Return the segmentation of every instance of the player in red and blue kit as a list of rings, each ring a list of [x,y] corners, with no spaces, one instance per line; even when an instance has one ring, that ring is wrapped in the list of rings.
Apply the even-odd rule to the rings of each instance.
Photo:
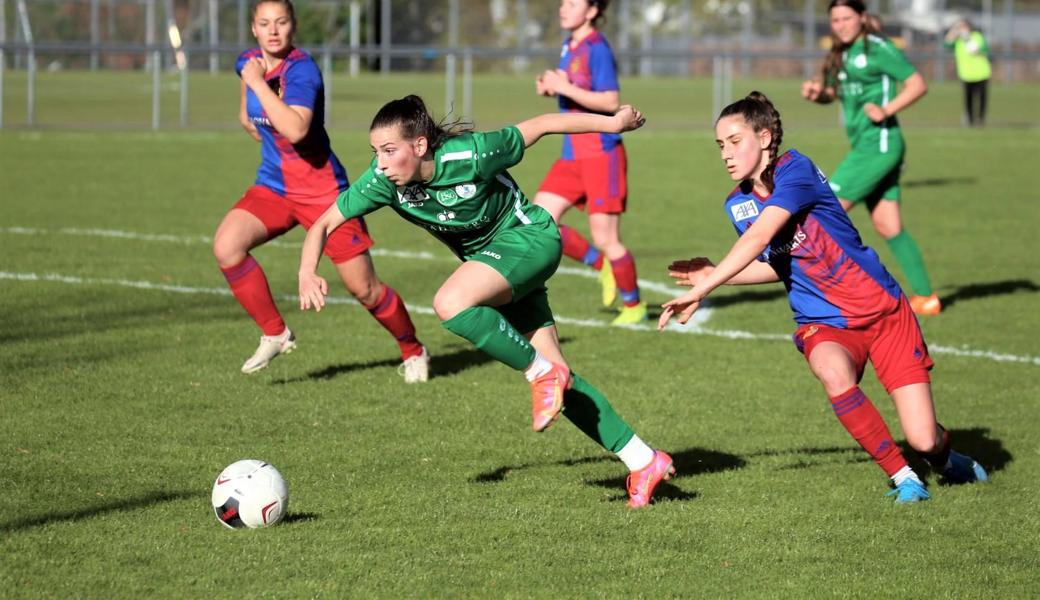
[[[716,136],[727,171],[740,184],[728,197],[724,206],[740,238],[717,266],[704,257],[675,261],[668,273],[691,291],[663,305],[659,330],[678,312],[680,323],[686,323],[710,291],[725,283],[739,285],[783,281],[798,328],[793,338],[815,376],[822,382],[838,420],[892,479],[897,503],[916,502],[930,497],[922,482],[908,465],[876,408],[858,386],[868,359],[894,402],[907,442],[943,477],[954,482],[987,481],[987,473],[975,460],[951,450],[948,432],[936,422],[929,372],[933,364],[910,304],[874,251],[864,245],[821,171],[808,158],[794,150],[778,155],[783,132],[779,113],[764,95],[754,92],[723,110],[716,124]]]
[[[620,221],[627,204],[627,158],[620,134],[588,133],[564,136],[562,156],[553,165],[535,196],[535,203],[549,211],[559,226],[565,255],[583,262],[599,272],[604,306],[611,307],[620,292],[623,305],[613,324],[618,325],[637,323],[646,320],[647,306],[641,301],[634,258],[620,238]],[[536,90],[540,95],[557,96],[561,112],[589,112],[612,115],[620,106],[616,61],[606,39],[596,28],[608,5],[608,0],[561,0],[559,10],[560,25],[571,33],[563,45],[558,69],[544,72],[536,81]],[[587,210],[593,245],[575,229],[561,223],[562,215],[573,206]]]
[[[234,296],[263,332],[258,350],[243,364],[242,371],[248,374],[265,368],[273,358],[296,348],[295,337],[284,322],[272,296],[265,273],[249,251],[301,224],[308,229],[349,185],[345,169],[334,154],[324,125],[324,91],[321,73],[309,55],[291,45],[296,23],[293,6],[290,0],[260,0],[253,5],[252,31],[260,47],[242,52],[235,67],[241,79],[240,123],[261,145],[261,163],[254,183],[223,219],[214,237],[213,252]],[[362,219],[352,220],[336,231],[325,250],[349,291],[398,342],[403,361],[402,374],[407,382],[427,381],[430,356],[416,337],[414,326],[403,301],[395,291],[377,278],[368,248],[373,244]]]

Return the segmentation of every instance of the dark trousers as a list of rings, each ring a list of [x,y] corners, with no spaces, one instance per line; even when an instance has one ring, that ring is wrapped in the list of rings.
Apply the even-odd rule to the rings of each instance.
[[[965,108],[969,126],[983,125],[985,120],[987,97],[988,79],[976,82],[964,82],[964,86]]]

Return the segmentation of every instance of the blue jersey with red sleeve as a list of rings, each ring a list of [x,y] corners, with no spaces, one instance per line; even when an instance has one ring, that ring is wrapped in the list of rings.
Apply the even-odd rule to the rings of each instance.
[[[324,89],[322,76],[316,64],[308,53],[294,48],[278,66],[264,75],[267,83],[287,105],[304,107],[313,111],[309,132],[300,142],[292,144],[273,127],[255,93],[250,88],[246,88],[246,107],[248,116],[261,136],[261,160],[255,183],[269,188],[278,194],[298,202],[309,203],[329,202],[349,186],[346,170],[332,151],[330,141],[324,126]],[[262,56],[261,51],[254,48],[243,52],[238,58],[235,72],[239,74],[248,59]]]
[[[810,159],[791,149],[778,159],[774,177],[774,191],[764,198],[745,185],[734,190],[726,199],[725,208],[738,234],[743,234],[767,206],[778,206],[792,215],[757,260],[769,263],[786,286],[794,319],[798,324],[817,323],[839,328],[855,328],[865,326],[897,309],[902,293],[897,283],[884,267],[875,251],[865,245],[829,186],[826,178]]]
[[[600,32],[595,31],[582,39],[574,48],[569,38],[563,44],[558,68],[567,72],[569,82],[582,89],[598,92],[619,90],[616,62],[610,46]],[[564,135],[562,157],[568,160],[595,156],[609,151],[622,142],[620,134],[604,133],[585,133]],[[559,95],[558,102],[561,112],[591,112],[566,96]]]

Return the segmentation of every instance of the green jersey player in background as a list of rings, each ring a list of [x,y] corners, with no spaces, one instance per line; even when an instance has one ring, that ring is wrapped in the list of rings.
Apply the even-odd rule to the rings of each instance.
[[[920,249],[915,241],[902,226],[900,208],[901,191],[899,183],[905,152],[905,144],[895,115],[921,98],[927,91],[927,85],[922,76],[891,41],[881,36],[877,20],[872,17],[861,0],[832,0],[828,5],[833,44],[823,67],[823,81],[804,81],[801,93],[808,100],[823,104],[841,99],[845,128],[853,148],[830,177],[831,187],[846,210],[861,202],[866,204],[876,230],[886,241],[905,276],[912,292],[910,303],[916,315],[933,315],[941,312],[941,303],[932,288]],[[897,92],[900,82],[904,86]]]
[[[639,128],[644,121],[640,113],[625,105],[614,115],[575,113],[548,113],[496,131],[476,132],[437,125],[417,95],[388,102],[376,115],[370,127],[370,144],[375,156],[369,168],[311,228],[304,242],[299,275],[300,309],[322,309],[328,284],[315,271],[328,236],[343,223],[386,206],[443,241],[463,262],[438,289],[432,305],[443,326],[499,361],[524,374],[531,386],[533,430],[544,431],[561,413],[604,448],[617,454],[631,472],[627,482],[630,506],[636,508],[648,505],[655,487],[675,472],[670,455],[647,446],[621,418],[598,389],[570,370],[562,354],[545,285],[560,263],[562,247],[559,231],[549,212],[530,202],[506,170],[522,160],[525,150],[545,135],[594,132],[619,133]]]

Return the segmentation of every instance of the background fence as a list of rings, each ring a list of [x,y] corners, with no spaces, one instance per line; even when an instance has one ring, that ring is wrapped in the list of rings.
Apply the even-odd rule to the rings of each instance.
[[[253,42],[249,29],[251,0],[0,0],[0,126],[142,125],[139,120],[92,120],[84,106],[141,91],[142,80],[148,89],[151,128],[203,124],[193,116],[206,113],[202,103],[211,84],[199,77],[228,75],[239,52]],[[517,77],[529,83],[534,73],[553,65],[564,33],[557,27],[557,0],[297,0],[298,44],[313,53],[326,74],[328,103],[337,102],[345,78],[430,76],[440,80],[444,110],[473,117],[474,77]],[[712,114],[732,96],[733,81],[780,77],[801,78],[815,75],[829,39],[825,0],[613,0],[604,29],[617,54],[622,75],[628,78],[711,79]],[[866,0],[874,13],[880,16],[884,28],[932,83],[956,80],[952,56],[942,46],[943,33],[956,19],[966,16],[986,32],[995,64],[994,83],[1031,85],[1040,79],[1040,0]],[[37,118],[45,106],[47,119]]]

